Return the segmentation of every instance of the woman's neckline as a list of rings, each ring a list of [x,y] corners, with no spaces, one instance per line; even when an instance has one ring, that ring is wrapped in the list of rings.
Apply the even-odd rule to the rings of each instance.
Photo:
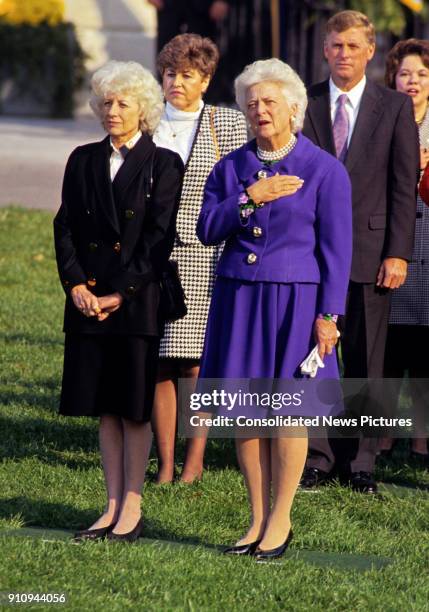
[[[165,114],[168,121],[194,121],[198,119],[204,107],[204,102],[201,100],[197,111],[190,112],[181,110],[176,108],[171,104],[167,100],[165,107]]]

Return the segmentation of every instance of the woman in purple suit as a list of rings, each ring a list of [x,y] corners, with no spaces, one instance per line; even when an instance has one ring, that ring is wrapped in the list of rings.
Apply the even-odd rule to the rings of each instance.
[[[207,181],[204,201],[197,227],[198,238],[207,246],[226,242],[217,270],[217,276],[208,320],[200,378],[276,378],[291,379],[299,375],[299,366],[316,343],[325,367],[317,374],[326,378],[339,378],[335,348],[337,340],[336,317],[344,312],[351,260],[352,239],[351,190],[347,172],[339,161],[313,144],[300,133],[307,103],[306,90],[298,75],[286,64],[276,59],[254,62],[235,81],[237,103],[246,114],[255,139],[223,158],[214,168]],[[247,486],[252,513],[250,528],[240,540],[225,552],[233,554],[250,554],[263,561],[278,557],[284,553],[292,537],[290,511],[306,458],[307,440],[305,428],[288,437],[236,439],[238,460]]]

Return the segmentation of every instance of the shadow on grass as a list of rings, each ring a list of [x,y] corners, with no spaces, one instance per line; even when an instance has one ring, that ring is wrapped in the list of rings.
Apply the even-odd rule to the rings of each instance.
[[[393,485],[411,490],[416,490],[429,491],[429,485],[427,481],[427,470],[425,475],[425,469],[410,457],[410,445],[408,440],[404,439],[397,442],[395,450],[389,458],[381,457],[377,460],[377,468],[376,473],[377,479],[388,485]],[[426,479],[425,483],[422,479]]]
[[[55,413],[59,404],[59,388],[55,385],[48,393],[44,391],[48,388],[44,382],[33,383],[28,391],[25,389],[31,385],[21,383],[17,383],[20,388],[24,387],[24,390],[18,390],[14,391],[12,386],[6,390],[2,390],[0,396],[1,403],[5,406],[16,405],[25,405],[38,410],[51,413]]]
[[[303,549],[288,549],[282,559],[277,560],[272,563],[272,567],[286,565],[295,561],[300,561],[324,569],[328,568],[341,571],[367,572],[376,570],[380,571],[395,561],[391,558],[373,555],[352,554]],[[132,544],[132,546],[156,546],[170,549],[171,553],[180,553],[187,549],[202,548],[218,555],[225,549],[225,545],[215,545],[202,540],[189,538],[171,539],[171,535],[167,531],[163,532],[164,537],[160,536],[155,538],[149,535],[150,527],[150,522],[146,522],[144,536]],[[44,542],[56,542],[60,541],[72,543],[73,531],[58,528],[52,529],[39,527],[24,527],[20,529],[8,529],[0,530],[0,538],[13,538],[20,537],[38,539]],[[79,546],[100,546],[99,542],[79,543]],[[236,565],[240,563],[240,559],[231,559],[227,561],[223,555],[224,562],[232,562]],[[124,543],[108,543],[109,546],[124,546]]]
[[[72,469],[84,469],[89,465],[93,468],[93,461],[91,457],[85,458],[81,453],[93,453],[98,451],[98,440],[97,429],[92,422],[79,419],[79,422],[73,422],[59,416],[57,420],[49,420],[42,418],[17,418],[0,416],[0,453],[3,458],[20,459],[28,457],[35,458],[45,463],[50,463],[56,465],[64,465]],[[62,456],[62,453],[69,453],[75,452],[80,454],[75,458]]]
[[[4,381],[0,390],[0,403],[4,406],[20,406],[29,407],[38,411],[53,414],[57,412],[60,400],[61,380],[59,376],[52,376],[48,378],[34,378],[30,380],[12,379]]]
[[[94,458],[90,456],[84,457],[85,453],[98,454],[99,445],[98,440],[98,420],[83,417],[78,419],[59,416],[55,419],[5,416],[0,416],[0,454],[3,458],[20,459],[28,457],[35,458],[45,463],[65,466],[70,469],[86,469],[94,467]],[[230,467],[236,467],[235,450],[233,440],[213,439],[208,441],[205,459],[206,468],[220,470]],[[176,449],[176,459],[179,464],[184,461],[186,445],[185,439],[178,439]]]
[[[30,334],[0,333],[0,341],[4,340],[3,341],[7,343],[17,344],[22,344],[32,346],[56,346],[63,347],[64,343],[64,338],[62,337],[57,338],[47,337]]]
[[[0,500],[0,518],[8,520],[19,516],[23,522],[25,527],[34,527],[46,529],[70,531],[70,536],[75,530],[86,528],[94,522],[100,516],[92,510],[78,510],[74,507],[66,504],[48,502],[21,496]],[[172,531],[164,529],[160,521],[145,518],[144,525],[144,531],[145,537],[164,541],[193,545],[213,549],[219,548],[198,537],[181,537]]]
[[[392,476],[386,476],[382,478],[382,483],[385,485],[390,485],[394,487],[398,487],[409,490],[410,492],[414,491],[418,491],[429,492],[429,485],[419,481],[419,475],[417,472],[414,478],[413,476],[413,482],[410,481],[410,478],[404,475]]]

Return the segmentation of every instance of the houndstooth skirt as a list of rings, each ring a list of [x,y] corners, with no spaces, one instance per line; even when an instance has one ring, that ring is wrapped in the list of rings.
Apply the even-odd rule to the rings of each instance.
[[[220,247],[205,247],[201,243],[183,246],[178,245],[174,247],[171,258],[177,261],[179,266],[179,272],[186,297],[188,312],[184,318],[177,321],[167,323],[165,327],[164,336],[161,340],[159,356],[163,358],[175,358],[200,359],[202,352],[209,307],[214,281],[214,274],[220,251]]]

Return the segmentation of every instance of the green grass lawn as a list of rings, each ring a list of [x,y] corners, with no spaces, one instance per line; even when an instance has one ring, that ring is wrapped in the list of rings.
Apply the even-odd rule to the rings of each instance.
[[[32,538],[31,527],[61,530],[71,530],[89,525],[98,515],[104,503],[103,480],[99,462],[96,423],[87,419],[67,419],[56,415],[62,363],[62,318],[63,294],[57,278],[52,243],[52,217],[51,213],[13,208],[0,210],[0,351],[1,357],[0,468],[0,592],[67,592],[69,610],[198,610],[383,611],[429,611],[429,474],[405,464],[405,442],[400,443],[394,462],[379,469],[378,476],[392,485],[384,488],[381,497],[369,498],[334,485],[315,493],[298,493],[293,514],[295,538],[288,554],[279,565],[256,566],[252,559],[230,559],[218,554],[221,546],[234,542],[245,529],[249,518],[245,490],[236,467],[231,440],[211,440],[207,454],[207,470],[202,481],[191,486],[175,485],[156,486],[151,479],[155,472],[155,461],[151,459],[144,495],[145,538],[136,545],[99,543],[73,544],[59,532]]]

